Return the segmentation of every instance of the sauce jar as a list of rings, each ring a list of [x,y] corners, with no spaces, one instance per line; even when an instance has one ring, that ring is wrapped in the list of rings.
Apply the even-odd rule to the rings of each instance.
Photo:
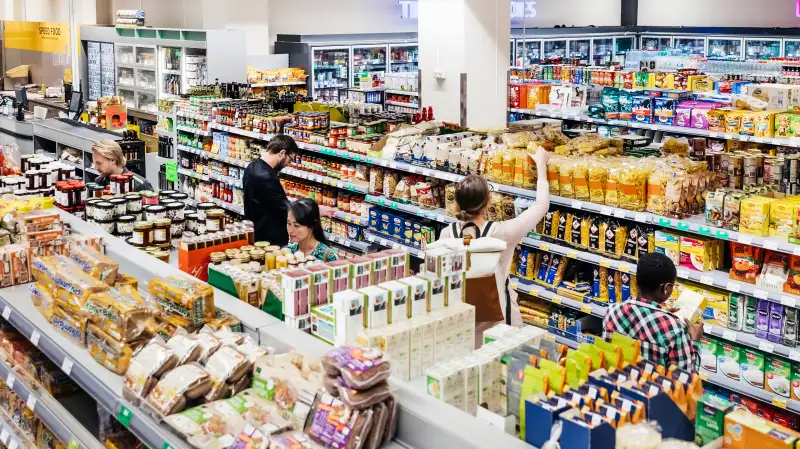
[[[173,200],[182,202],[184,203],[188,200],[189,196],[188,194],[182,192],[179,192],[172,194],[168,197]]]
[[[159,197],[157,193],[151,191],[147,191],[142,193],[143,203],[145,205],[155,205],[159,204]]]
[[[88,200],[87,198],[85,205],[86,211],[86,215],[87,219],[94,219],[95,213],[95,205],[100,202],[103,201],[98,198],[89,198]]]
[[[134,230],[134,226],[135,218],[133,215],[123,215],[118,217],[116,221],[116,231],[118,235],[125,236],[132,236]]]
[[[167,217],[162,219],[156,219],[153,223],[153,236],[152,243],[156,245],[160,245],[167,244],[171,243],[171,236],[170,232],[171,222]]]
[[[142,199],[141,195],[135,194],[129,194],[124,197],[127,202],[127,213],[139,213],[142,209]]]
[[[185,224],[185,219],[177,219],[172,220],[171,223],[170,231],[173,238],[177,237],[181,237],[183,233]]]
[[[167,214],[168,218],[173,219],[179,219],[184,220],[184,207],[185,207],[183,203],[178,201],[175,201],[165,204],[165,206],[167,209]]]
[[[198,203],[197,208],[197,217],[199,221],[205,222],[207,212],[212,209],[216,208],[216,204],[209,202],[201,202],[203,203]]]
[[[205,222],[206,228],[208,232],[216,232],[220,231],[224,229],[224,210],[220,209],[211,209],[206,212],[206,218]]]
[[[166,198],[170,198],[173,194],[181,193],[176,190],[161,190],[157,195],[158,199],[165,200]]]
[[[191,232],[196,232],[197,228],[197,214],[194,212],[190,212],[185,214],[185,219],[184,230]]]
[[[251,261],[257,262],[260,266],[264,264],[266,254],[264,250],[256,249],[254,249],[254,250],[250,252],[250,257]]]
[[[151,205],[144,207],[145,217],[146,221],[154,221],[154,220],[167,218],[167,212],[165,207],[161,205]]]
[[[210,258],[211,262],[215,264],[219,264],[227,260],[227,256],[222,252],[215,252],[211,253]]]
[[[152,242],[152,238],[153,224],[148,221],[140,221],[134,223],[133,233],[132,238],[132,244],[137,247],[146,247],[150,246]]]
[[[25,172],[26,184],[26,188],[29,190],[34,190],[39,188],[39,183],[38,170],[32,169]]]
[[[111,202],[105,201],[98,201],[94,206],[94,212],[93,219],[97,221],[104,221],[113,220],[115,207]]]
[[[127,214],[127,200],[123,198],[114,198],[108,201],[114,206],[114,213],[113,211],[114,217],[121,216]]]
[[[258,241],[260,242],[255,242],[253,246],[257,249],[267,250],[265,249],[270,246],[270,242],[264,241]]]

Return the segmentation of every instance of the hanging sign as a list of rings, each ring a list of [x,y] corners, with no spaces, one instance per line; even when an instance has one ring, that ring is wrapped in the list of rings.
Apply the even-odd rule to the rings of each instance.
[[[537,1],[511,1],[511,19],[520,19],[536,17],[537,13],[536,8]],[[418,0],[398,0],[401,7],[401,19],[418,19]],[[800,0],[797,1],[800,5]]]

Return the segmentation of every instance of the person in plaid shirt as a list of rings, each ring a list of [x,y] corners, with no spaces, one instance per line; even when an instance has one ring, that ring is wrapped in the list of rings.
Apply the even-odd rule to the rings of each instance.
[[[640,257],[637,266],[637,282],[640,298],[612,306],[603,321],[604,338],[608,338],[615,332],[628,336],[641,342],[641,353],[644,358],[665,366],[675,364],[678,368],[689,371],[696,371],[699,360],[696,344],[703,332],[702,322],[693,326],[660,306],[672,295],[677,276],[676,269],[671,259],[664,254],[650,253]]]

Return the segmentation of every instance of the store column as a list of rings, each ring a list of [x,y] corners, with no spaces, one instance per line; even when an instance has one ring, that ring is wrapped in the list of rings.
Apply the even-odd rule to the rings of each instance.
[[[510,58],[510,0],[419,0],[418,5],[419,66],[421,71],[421,88],[423,105],[433,107],[436,120],[460,123],[462,115],[462,79],[464,84],[466,125],[474,129],[506,126],[507,76]]]

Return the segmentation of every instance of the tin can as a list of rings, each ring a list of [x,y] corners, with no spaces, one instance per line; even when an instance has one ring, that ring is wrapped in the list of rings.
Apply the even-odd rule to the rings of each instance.
[[[764,159],[764,169],[763,176],[764,184],[779,184],[782,178],[782,160],[774,157],[769,157]]]
[[[759,185],[764,185],[764,156],[762,155],[755,156],[757,171],[756,175]]]
[[[796,182],[790,182],[789,185],[789,192],[786,193],[792,195],[798,194],[799,191],[800,193],[800,183]]]
[[[741,156],[731,156],[730,163],[728,170],[728,187],[743,189],[743,170],[744,158]]]

